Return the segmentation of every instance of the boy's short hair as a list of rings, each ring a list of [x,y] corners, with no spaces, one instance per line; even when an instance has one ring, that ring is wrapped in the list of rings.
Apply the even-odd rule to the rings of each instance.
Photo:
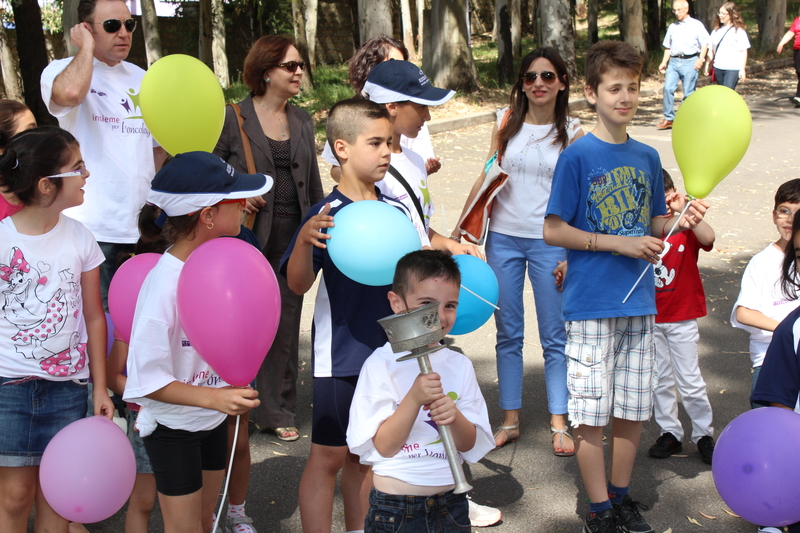
[[[671,176],[666,169],[662,168],[663,179],[664,185],[664,189],[665,193],[676,188],[672,179]]]
[[[402,297],[409,293],[413,286],[428,279],[441,278],[460,286],[461,278],[459,267],[449,252],[438,250],[418,250],[407,254],[398,261],[393,279],[392,290],[397,294]]]
[[[774,209],[777,209],[781,203],[800,203],[800,178],[790,180],[780,185],[776,192],[774,200]]]
[[[385,106],[362,98],[351,98],[335,103],[329,113],[326,128],[327,141],[338,161],[334,145],[335,141],[340,139],[350,144],[354,144],[359,135],[364,132],[366,120],[385,119],[390,120],[390,115]]]
[[[614,69],[620,69],[640,79],[643,63],[643,59],[639,52],[628,42],[604,40],[596,43],[587,50],[585,61],[585,69],[586,85],[597,91],[603,75]]]

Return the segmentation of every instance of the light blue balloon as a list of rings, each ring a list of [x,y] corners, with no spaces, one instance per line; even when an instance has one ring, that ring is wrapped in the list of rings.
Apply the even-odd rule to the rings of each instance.
[[[459,293],[459,304],[457,310],[456,319],[450,334],[459,335],[473,332],[487,322],[494,312],[494,307],[467,291],[465,287],[496,306],[499,296],[499,288],[497,279],[491,267],[481,259],[470,255],[456,255],[452,256],[460,268],[462,286]]]
[[[335,226],[327,231],[331,238],[326,241],[328,253],[338,269],[349,278],[361,284],[375,286],[391,285],[398,259],[410,252],[421,249],[421,241],[418,233],[412,222],[401,210],[383,202],[366,200],[354,202],[339,210],[334,217]]]

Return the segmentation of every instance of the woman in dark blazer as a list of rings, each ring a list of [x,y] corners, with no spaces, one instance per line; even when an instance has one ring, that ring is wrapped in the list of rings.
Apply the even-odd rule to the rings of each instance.
[[[256,410],[255,422],[261,427],[273,429],[279,439],[290,441],[297,440],[299,434],[295,426],[299,328],[303,297],[295,295],[288,287],[286,280],[279,272],[279,262],[301,221],[311,206],[324,198],[317,161],[312,118],[307,113],[287,102],[298,93],[305,66],[298,51],[288,38],[276,36],[265,36],[255,42],[245,59],[243,79],[252,92],[238,104],[244,121],[243,128],[249,139],[256,171],[272,176],[275,180],[273,188],[264,196],[248,200],[248,211],[256,213],[254,230],[265,256],[273,268],[280,284],[282,304],[280,325],[273,344],[255,380],[261,404]],[[248,171],[238,122],[234,111],[230,106],[226,110],[224,128],[214,152],[242,173]]]

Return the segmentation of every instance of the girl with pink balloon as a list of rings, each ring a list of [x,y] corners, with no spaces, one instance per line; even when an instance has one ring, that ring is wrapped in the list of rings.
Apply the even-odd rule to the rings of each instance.
[[[187,334],[185,316],[179,314],[179,278],[190,255],[202,245],[222,236],[238,235],[246,198],[263,195],[272,187],[272,179],[261,174],[241,175],[218,157],[205,152],[189,152],[178,155],[157,173],[152,183],[140,221],[155,221],[153,205],[160,208],[166,216],[164,228],[174,242],[148,275],[139,294],[130,341],[124,399],[141,405],[137,425],[154,472],[159,501],[166,531],[189,528],[211,531],[213,507],[217,500],[226,465],[227,443],[227,415],[240,415],[259,405],[258,393],[249,387],[232,388],[214,367],[198,352],[197,341]],[[196,310],[204,315],[214,312],[214,305]]]
[[[4,531],[25,533],[31,508],[36,501],[36,531],[67,531],[68,521],[56,513],[44,498],[39,480],[39,468],[46,446],[62,428],[85,417],[90,375],[96,385],[93,392],[94,414],[111,418],[114,407],[107,393],[105,376],[106,320],[100,297],[99,266],[105,259],[92,234],[80,223],[63,215],[60,211],[83,203],[83,188],[89,176],[78,143],[71,134],[57,127],[44,127],[23,132],[10,141],[0,160],[0,187],[24,205],[21,210],[0,221],[0,274],[4,298],[0,320],[0,436],[0,520]]]

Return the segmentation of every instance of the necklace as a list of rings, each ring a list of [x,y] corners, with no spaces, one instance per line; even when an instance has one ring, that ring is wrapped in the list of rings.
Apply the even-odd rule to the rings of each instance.
[[[260,100],[256,102],[263,108],[273,115],[279,121],[281,129],[281,135],[282,137],[286,137],[287,135],[284,127],[284,123],[282,118],[281,118],[276,114],[265,106],[263,104]]]

